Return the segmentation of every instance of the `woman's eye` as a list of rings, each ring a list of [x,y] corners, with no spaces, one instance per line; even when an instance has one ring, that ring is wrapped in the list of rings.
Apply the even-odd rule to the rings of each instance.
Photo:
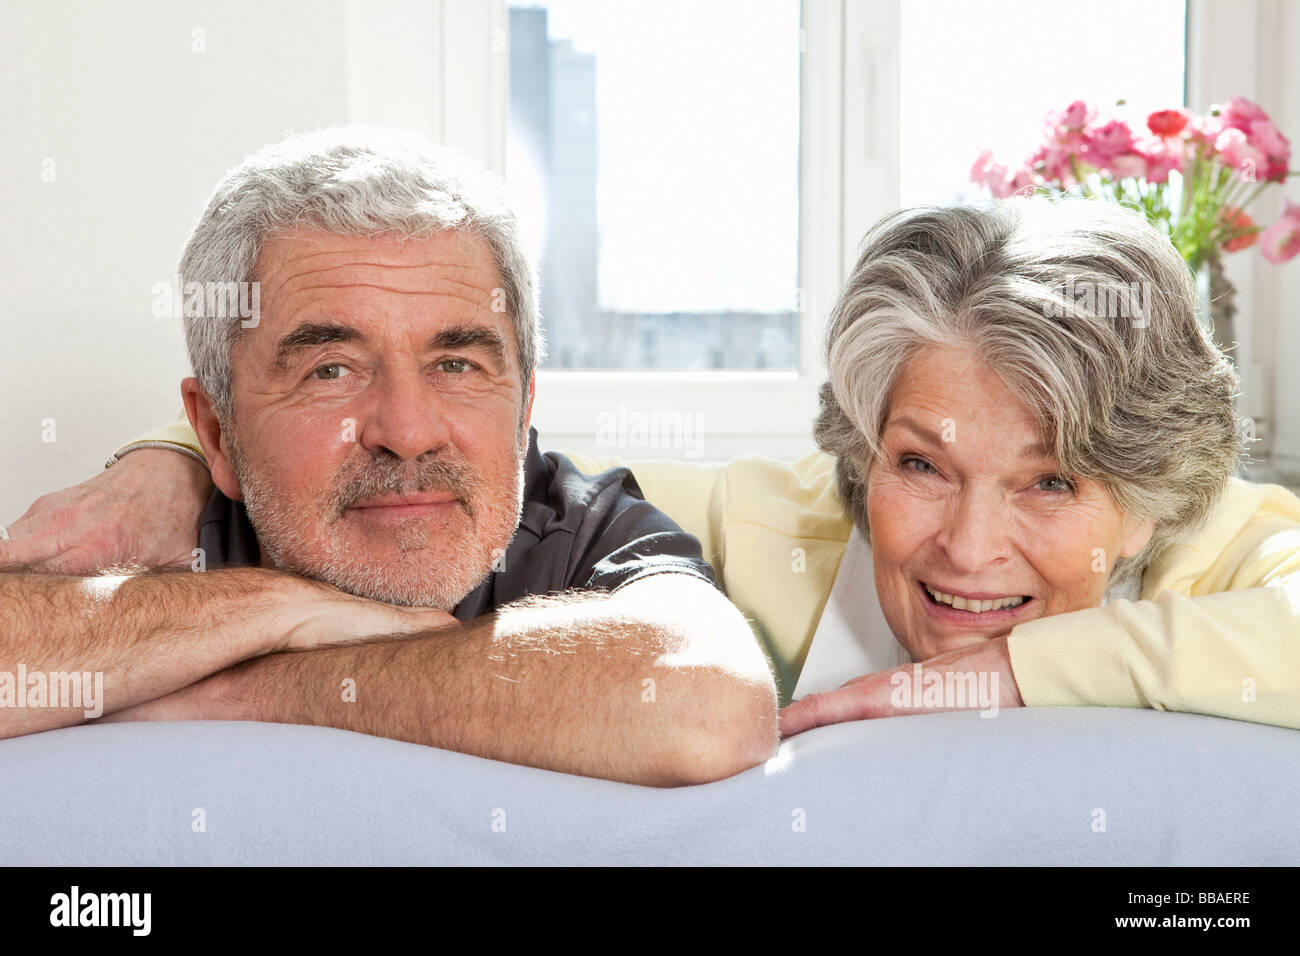
[[[901,467],[906,470],[912,470],[922,474],[937,474],[937,470],[928,462],[923,459],[912,457],[906,457],[900,463]]]
[[[312,376],[320,380],[335,380],[349,373],[345,366],[337,364],[330,364],[321,366],[313,370]]]
[[[1073,484],[1067,479],[1061,476],[1049,476],[1039,480],[1036,485],[1040,490],[1056,493],[1071,493],[1075,490]],[[1055,487],[1043,487],[1050,484]]]

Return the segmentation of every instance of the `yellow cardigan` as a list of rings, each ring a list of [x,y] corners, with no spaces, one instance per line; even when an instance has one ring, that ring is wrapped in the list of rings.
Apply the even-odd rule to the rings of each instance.
[[[1012,665],[1024,702],[1030,706],[1080,705],[1138,707],[1195,712],[1300,729],[1300,499],[1283,487],[1233,480],[1203,529],[1169,548],[1142,575],[1140,599],[1034,620],[1017,626],[1008,638]],[[795,687],[848,540],[852,525],[839,504],[830,456],[818,453],[792,463],[754,456],[712,465],[665,461],[626,461],[568,455],[581,470],[592,473],[620,464],[631,468],[646,498],[698,539],[731,600],[745,613],[772,663],[784,705]],[[183,421],[157,428],[135,440],[175,443],[201,453],[194,434]]]

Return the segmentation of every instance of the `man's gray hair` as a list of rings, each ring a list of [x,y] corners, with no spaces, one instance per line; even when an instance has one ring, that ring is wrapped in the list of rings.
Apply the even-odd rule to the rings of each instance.
[[[502,283],[502,304],[513,325],[526,396],[533,368],[544,353],[533,268],[521,246],[515,215],[505,201],[500,181],[463,156],[413,133],[368,127],[341,127],[296,136],[263,148],[230,171],[217,186],[183,252],[179,271],[184,283],[252,282],[259,253],[267,242],[298,226],[338,235],[360,237],[425,238],[446,230],[461,230],[488,243]],[[241,329],[240,319],[186,316],[183,324],[194,374],[221,414],[232,414],[231,349]]]
[[[894,212],[872,228],[831,316],[826,351],[830,379],[822,386],[815,436],[820,447],[837,458],[838,489],[846,510],[867,538],[867,474],[876,456],[898,372],[917,352],[932,346],[966,346],[1033,412],[1064,474],[1096,480],[1126,515],[1154,518],[1155,533],[1140,555],[1114,563],[1111,585],[1136,576],[1171,543],[1201,527],[1237,468],[1243,440],[1234,409],[1239,376],[1197,322],[1195,286],[1190,271],[1170,242],[1133,210],[1099,201],[1036,198],[978,207],[921,207]]]

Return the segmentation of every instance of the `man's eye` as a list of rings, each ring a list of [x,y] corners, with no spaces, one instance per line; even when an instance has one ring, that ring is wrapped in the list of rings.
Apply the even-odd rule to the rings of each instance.
[[[312,375],[319,380],[334,380],[340,378],[349,373],[345,366],[337,364],[327,364],[319,367],[313,370]]]
[[[456,374],[460,374],[468,371],[472,368],[472,364],[467,360],[460,358],[443,359],[438,365],[439,369]]]

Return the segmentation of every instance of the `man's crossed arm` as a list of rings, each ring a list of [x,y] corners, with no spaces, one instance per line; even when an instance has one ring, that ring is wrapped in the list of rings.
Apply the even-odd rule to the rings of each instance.
[[[740,613],[714,588],[693,576],[665,571],[633,582],[613,593],[576,593],[521,602],[475,620],[419,635],[254,659],[156,701],[122,712],[116,719],[240,719],[331,726],[560,771],[661,786],[707,782],[737,773],[772,756],[777,742],[776,693],[767,665]]]
[[[160,571],[76,577],[26,573],[0,573],[0,737],[8,737],[80,723],[91,713],[118,711],[175,691],[233,664],[264,655],[386,635],[426,632],[454,621],[447,613],[429,609],[399,608],[360,599],[300,577],[253,567],[205,572]],[[91,678],[77,684],[76,703],[71,705],[73,676]],[[85,701],[86,689],[103,688],[93,702]]]
[[[0,702],[6,672],[13,692],[29,696],[15,682],[20,667],[31,681],[53,673],[103,674],[103,712],[120,718],[249,719],[329,725],[556,770],[655,785],[695,783],[725,777],[770,757],[777,741],[775,691],[768,668],[740,613],[706,582],[670,571],[638,580],[616,591],[535,599],[464,624],[437,610],[395,607],[365,600],[289,574],[251,568],[75,578],[21,573],[0,574]],[[13,736],[82,722],[85,709],[52,706],[47,693],[44,707],[0,705],[0,736]]]

